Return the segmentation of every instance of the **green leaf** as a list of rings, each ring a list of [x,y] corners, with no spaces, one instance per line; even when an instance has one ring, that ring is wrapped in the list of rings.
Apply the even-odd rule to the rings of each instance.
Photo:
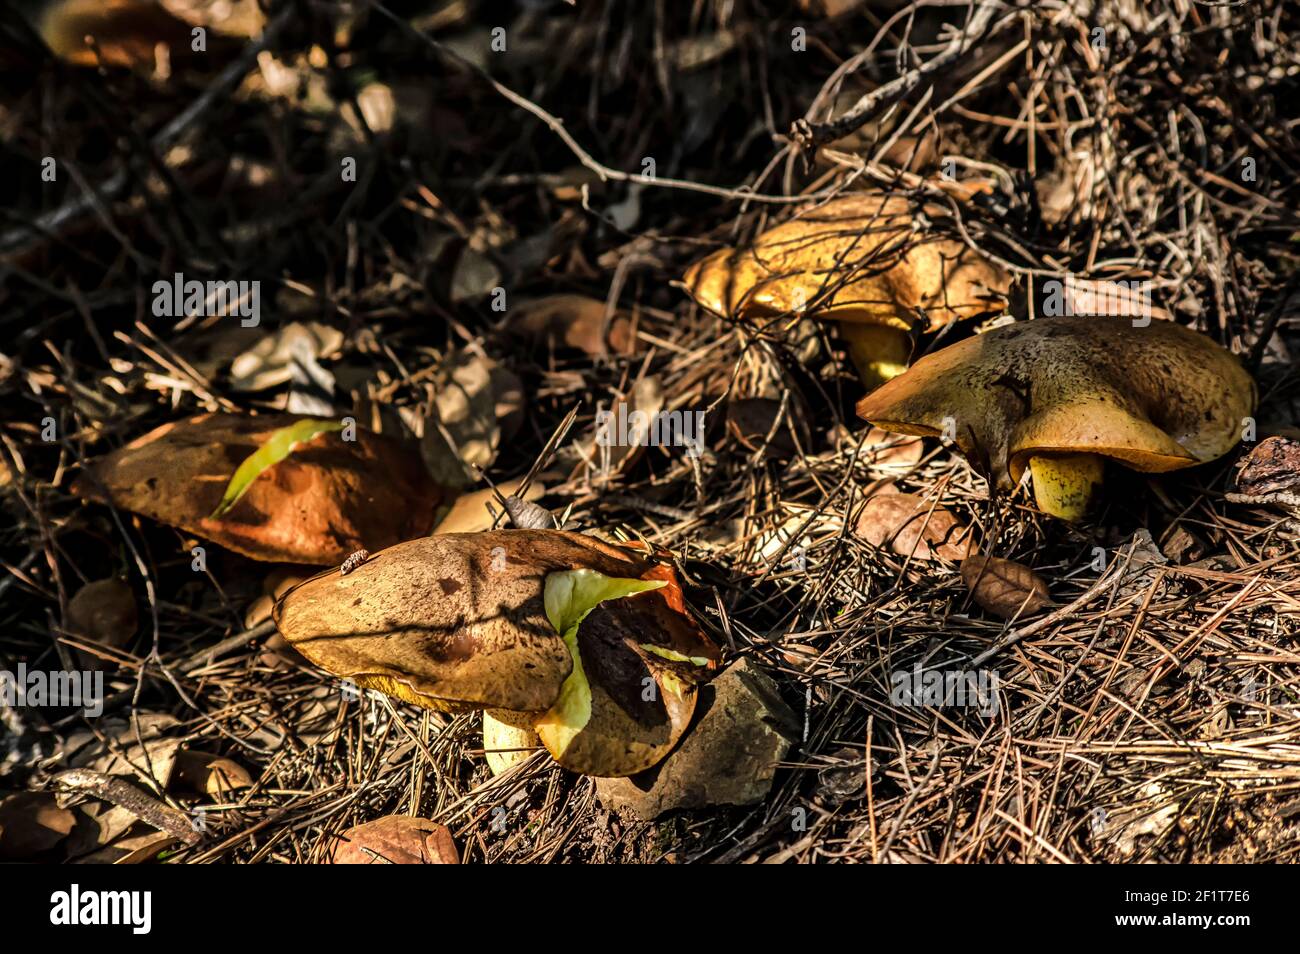
[[[609,577],[590,569],[553,572],[547,576],[544,588],[544,608],[550,623],[563,638],[573,660],[573,669],[562,686],[559,698],[544,718],[553,724],[550,735],[562,753],[591,718],[592,695],[583,665],[577,639],[579,625],[596,606],[608,600],[617,600],[637,593],[658,589],[666,585],[664,580],[642,580]]]
[[[315,419],[304,419],[274,432],[265,444],[244,460],[236,470],[228,485],[218,506],[208,519],[218,519],[224,516],[248,490],[251,485],[263,472],[286,458],[301,444],[307,443],[323,433],[341,430],[343,426],[341,422]]]

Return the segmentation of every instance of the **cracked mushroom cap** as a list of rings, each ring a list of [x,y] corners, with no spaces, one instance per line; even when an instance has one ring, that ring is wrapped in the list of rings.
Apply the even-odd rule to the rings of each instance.
[[[299,652],[327,671],[424,707],[445,710],[488,708],[533,724],[556,760],[571,770],[600,775],[632,774],[663,758],[685,729],[694,708],[694,686],[715,668],[719,653],[685,610],[672,568],[639,552],[575,533],[543,530],[510,530],[481,533],[447,534],[401,544],[378,553],[344,576],[335,570],[316,576],[285,594],[274,614],[281,633]],[[596,599],[556,600],[557,584],[577,574],[611,584]]]
[[[1007,490],[1019,481],[1031,456],[1086,453],[1109,458],[1139,472],[1165,472],[1216,459],[1233,447],[1241,436],[1242,420],[1255,409],[1257,388],[1237,357],[1200,333],[1163,321],[1138,328],[1127,318],[1046,318],[1004,326],[959,342],[918,360],[909,370],[859,401],[857,414],[884,430],[930,436],[942,435],[949,417],[958,446],[974,466],[999,487]]]
[[[841,195],[761,234],[749,248],[721,250],[688,268],[684,281],[693,297],[703,306],[725,316],[748,317],[807,312],[821,318],[911,329],[922,310],[932,327],[960,319],[995,313],[1005,307],[1009,278],[1004,271],[959,240],[934,234],[917,219],[919,211],[936,218],[947,211],[933,204],[922,207],[905,197],[874,191]]]

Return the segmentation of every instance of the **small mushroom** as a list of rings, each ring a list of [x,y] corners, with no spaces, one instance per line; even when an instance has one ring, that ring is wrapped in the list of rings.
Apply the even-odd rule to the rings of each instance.
[[[999,312],[1005,305],[1009,279],[1004,271],[959,240],[922,234],[918,211],[933,217],[944,214],[941,206],[918,206],[905,197],[874,191],[843,195],[762,233],[748,249],[723,249],[689,267],[684,279],[690,293],[705,308],[728,317],[754,319],[792,313],[838,321],[853,361],[868,389],[903,372],[911,355],[910,331],[915,327],[939,327],[957,320]]]
[[[1136,328],[1129,318],[1047,318],[1004,326],[957,343],[920,359],[911,369],[859,401],[857,414],[882,429],[909,434],[952,437],[968,460],[1000,490],[1015,487],[1028,467],[1032,474],[1036,500],[1043,511],[1067,520],[1081,520],[1102,478],[1106,460],[1149,474],[1171,471],[1219,458],[1240,440],[1243,418],[1251,414],[1256,403],[1256,386],[1235,356],[1198,332],[1164,321]]]
[[[630,775],[654,764],[672,748],[689,722],[695,703],[695,684],[710,677],[719,653],[686,611],[673,568],[640,551],[577,534],[550,530],[510,530],[434,536],[382,550],[348,574],[324,573],[289,591],[277,606],[275,616],[282,635],[302,654],[328,672],[423,707],[448,711],[491,709],[494,722],[532,728],[561,766],[589,775]]]

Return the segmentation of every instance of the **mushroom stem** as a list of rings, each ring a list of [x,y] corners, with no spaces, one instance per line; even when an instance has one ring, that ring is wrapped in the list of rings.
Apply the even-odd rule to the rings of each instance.
[[[1041,511],[1065,520],[1076,521],[1084,518],[1096,490],[1104,481],[1104,458],[1094,454],[1081,453],[1049,456],[1032,456],[1029,460],[1035,498]]]
[[[841,333],[848,344],[849,354],[864,384],[872,390],[904,372],[907,368],[911,353],[911,342],[906,332],[895,327],[860,322],[840,321]]]
[[[482,731],[485,756],[493,776],[501,774],[514,765],[529,758],[533,750],[541,745],[540,739],[531,726],[532,716],[501,710],[484,710]]]

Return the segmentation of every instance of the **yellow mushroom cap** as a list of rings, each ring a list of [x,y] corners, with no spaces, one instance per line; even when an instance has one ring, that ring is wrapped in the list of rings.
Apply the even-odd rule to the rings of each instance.
[[[1043,319],[1005,326],[959,342],[923,358],[908,371],[863,398],[857,406],[859,416],[888,431],[935,436],[945,432],[945,424],[970,463],[1005,490],[1018,482],[1031,456],[1091,452],[1142,472],[1164,472],[1212,460],[1226,453],[1240,438],[1243,418],[1253,413],[1257,397],[1256,386],[1236,356],[1195,331],[1163,321],[1136,328],[1129,318],[1072,317]]]
[[[761,234],[748,249],[722,249],[688,268],[684,281],[693,297],[703,306],[725,316],[743,318],[803,311],[821,318],[911,329],[922,309],[932,327],[1002,310],[1010,280],[1004,271],[959,240],[921,231],[917,218],[923,207],[905,197],[871,191],[850,193],[821,204]],[[932,219],[945,214],[941,207],[928,205],[922,210]]]

